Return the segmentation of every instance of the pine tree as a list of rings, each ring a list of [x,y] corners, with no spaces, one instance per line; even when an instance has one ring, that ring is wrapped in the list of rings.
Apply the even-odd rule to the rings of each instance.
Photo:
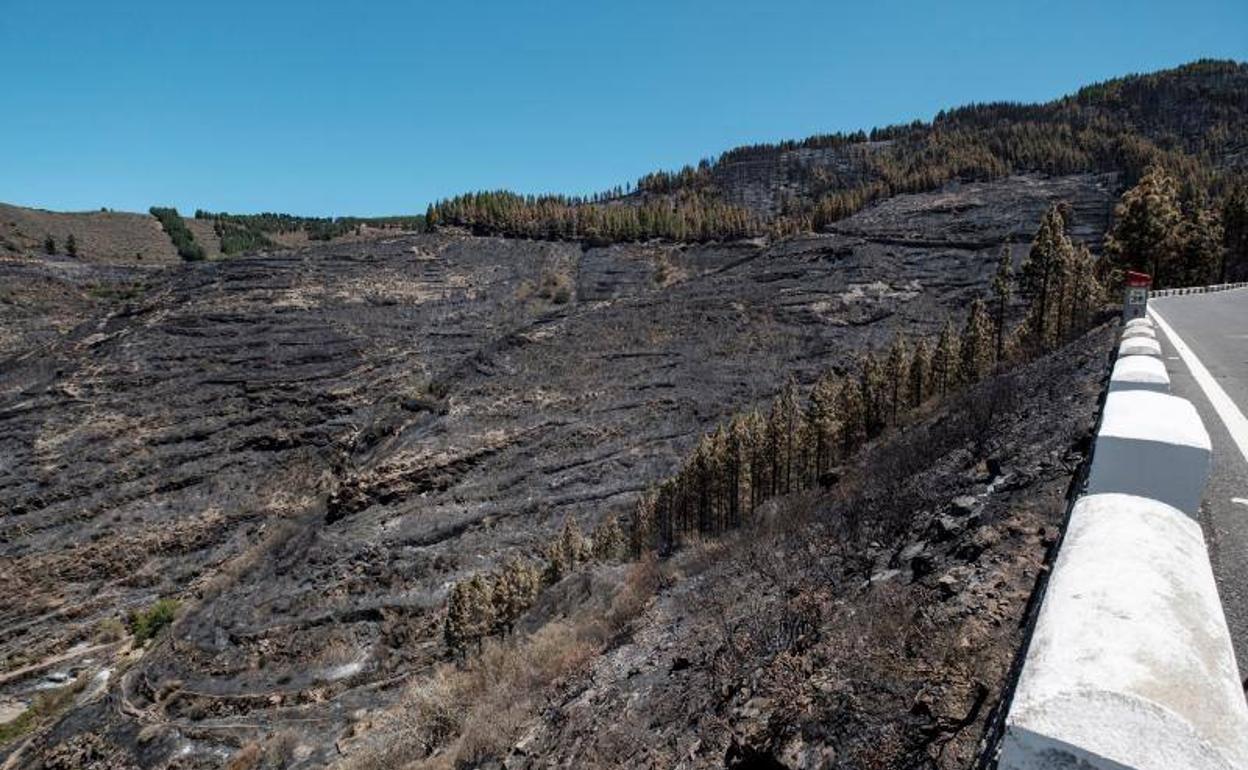
[[[754,409],[745,417],[745,426],[749,440],[748,449],[749,485],[750,489],[749,500],[749,508],[751,512],[760,504],[768,498],[771,485],[769,470],[771,465],[768,453],[769,447],[769,437],[768,422],[758,410]]]
[[[992,284],[993,306],[992,316],[994,341],[994,361],[997,366],[1001,366],[1005,353],[1006,328],[1008,311],[1013,289],[1013,265],[1011,249],[1008,243],[1003,245]]]
[[[67,255],[71,257],[77,257],[78,254],[75,236],[71,232],[67,237],[65,246]]]
[[[784,442],[783,419],[781,415],[780,398],[776,397],[772,401],[766,420],[764,455],[769,468],[767,476],[769,483],[764,500],[780,494],[783,488],[783,450]]]
[[[44,246],[45,253],[49,255],[54,255],[57,253],[55,239],[50,234],[45,237]]]
[[[493,602],[490,582],[479,574],[475,574],[469,579],[455,584],[448,599],[447,613],[444,622],[444,639],[449,649],[459,657],[463,657],[468,645],[475,644],[479,652],[483,638],[489,634],[493,627]]]
[[[1028,324],[1039,348],[1044,348],[1055,332],[1053,325],[1055,314],[1054,305],[1058,303],[1056,285],[1060,279],[1063,256],[1068,243],[1064,230],[1064,223],[1058,205],[1052,205],[1044,216],[1022,267],[1019,284],[1020,291],[1029,301]]]
[[[840,395],[841,437],[842,456],[849,456],[860,447],[866,440],[866,417],[861,385],[851,381],[842,383],[837,387]]]
[[[1119,270],[1138,270],[1151,274],[1155,288],[1165,288],[1176,285],[1172,267],[1181,217],[1178,186],[1174,179],[1160,166],[1150,166],[1137,184],[1124,193],[1114,212],[1114,222],[1106,241],[1106,251]]]
[[[904,338],[898,333],[893,339],[885,366],[885,378],[888,384],[888,405],[890,409],[890,422],[895,423],[899,413],[907,404],[909,368],[910,363],[909,352]]]
[[[1047,335],[1044,341],[1044,349],[1052,349],[1070,338],[1073,309],[1076,303],[1074,281],[1076,253],[1073,241],[1063,233],[1054,265],[1051,294],[1051,298],[1048,304],[1050,317],[1046,325]]]
[[[929,384],[932,378],[931,371],[932,351],[930,342],[926,339],[921,339],[917,345],[910,364],[909,373],[909,391],[908,400],[911,406],[916,407],[921,406],[931,395]]]
[[[714,460],[713,439],[709,436],[703,436],[696,447],[691,459],[683,469],[682,478],[685,487],[690,490],[693,498],[693,506],[696,513],[696,530],[701,533],[710,533],[713,529],[713,472]]]
[[[779,422],[777,428],[779,439],[778,447],[781,457],[779,469],[781,474],[780,484],[785,495],[793,491],[795,478],[797,474],[799,433],[801,422],[801,409],[796,381],[790,376],[777,399],[775,409]]]
[[[1096,275],[1096,260],[1085,245],[1081,243],[1075,249],[1072,277],[1073,295],[1071,327],[1075,332],[1081,333],[1090,327],[1097,312],[1105,303],[1105,294],[1103,288]]]
[[[748,501],[748,469],[750,442],[750,433],[744,417],[738,414],[731,421],[728,432],[727,445],[727,485],[730,491],[727,511],[729,526],[738,527],[742,524],[742,508],[743,500]]]
[[[574,517],[568,516],[564,521],[559,537],[562,553],[566,561],[567,569],[571,570],[578,564],[588,561],[591,555],[591,548]]]
[[[608,516],[594,531],[592,538],[592,553],[595,560],[601,562],[611,562],[624,558],[627,546],[623,532],[616,517]]]
[[[534,568],[529,564],[513,557],[505,563],[501,572],[494,576],[491,588],[491,596],[493,608],[493,631],[504,636],[511,634],[515,622],[533,603],[538,593],[540,580]]]
[[[468,628],[468,638],[475,642],[479,652],[482,640],[488,635],[493,625],[493,610],[490,582],[480,574],[475,574],[468,582],[469,611],[470,622]]]
[[[1198,200],[1192,204],[1190,213],[1185,217],[1179,227],[1176,243],[1174,273],[1176,283],[1183,285],[1205,285],[1218,281],[1223,265],[1223,244],[1224,234],[1219,214]]]
[[[450,651],[458,657],[462,657],[468,640],[468,628],[470,624],[470,613],[466,582],[457,582],[452,588],[448,597],[447,608],[443,631],[445,644]]]
[[[935,350],[932,357],[931,369],[932,375],[932,390],[934,395],[943,397],[957,385],[960,356],[958,338],[951,322],[946,321],[939,336]]]
[[[569,573],[574,566],[572,560],[565,550],[563,538],[559,536],[547,546],[545,555],[546,561],[541,574],[541,584],[549,586],[558,583]]]
[[[652,488],[638,496],[634,504],[630,530],[629,547],[634,558],[639,558],[654,548],[656,535],[655,507],[657,494],[657,490]]]
[[[860,384],[861,389],[866,433],[869,438],[879,434],[884,426],[889,411],[888,402],[888,393],[889,389],[883,369],[872,351],[868,351],[862,358]]]
[[[806,416],[807,432],[811,446],[813,473],[815,481],[832,467],[839,425],[838,418],[838,401],[837,380],[829,373],[825,373],[816,382],[811,391]]]
[[[982,299],[976,298],[972,303],[962,333],[960,348],[960,379],[967,384],[979,381],[991,368],[993,339],[992,324],[989,318],[985,304]]]
[[[1221,220],[1223,227],[1223,259],[1219,267],[1219,282],[1235,282],[1248,280],[1248,180],[1241,179],[1224,199],[1221,209]]]

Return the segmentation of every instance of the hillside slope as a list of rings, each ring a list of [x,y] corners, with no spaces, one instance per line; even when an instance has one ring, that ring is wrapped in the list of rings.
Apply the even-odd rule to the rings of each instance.
[[[1149,165],[1159,165],[1178,178],[1189,205],[1204,204],[1243,183],[1248,149],[1248,65],[1231,61],[1199,61],[1170,70],[1109,80],[1045,104],[975,104],[940,113],[932,121],[734,149],[678,171],[646,174],[630,192],[619,188],[587,199],[556,196],[520,196],[504,191],[471,193],[433,204],[426,221],[469,228],[475,233],[600,242],[631,241],[658,238],[681,241],[733,240],[821,230],[873,203],[899,194],[932,191],[953,180],[987,181],[1022,173],[1053,174],[1112,173],[1132,185]]]
[[[77,242],[79,258],[87,262],[147,263],[168,264],[180,261],[172,244],[156,219],[146,214],[106,211],[73,213],[27,208],[0,203],[0,255],[44,254],[46,237],[52,236],[57,246],[57,253],[65,255],[67,238],[72,234]]]
[[[518,553],[537,553],[568,516],[584,525],[627,511],[639,490],[668,474],[706,428],[731,412],[768,400],[791,374],[806,386],[826,367],[850,369],[862,349],[881,346],[896,332],[932,334],[986,287],[1002,242],[1022,246],[1052,202],[1072,201],[1078,229],[1103,233],[1117,186],[1113,176],[1019,176],[898,198],[845,221],[837,233],[790,238],[771,244],[582,246],[441,234],[410,236],[143,272],[113,267],[73,279],[121,285],[142,279],[143,291],[103,300],[60,336],[41,333],[42,348],[0,357],[0,591],[13,599],[0,610],[0,697],[27,704],[38,688],[68,678],[101,683],[36,741],[4,744],[20,766],[55,767],[98,755],[121,767],[214,767],[252,741],[286,748],[290,767],[319,767],[349,748],[360,761],[370,755],[369,731],[445,660],[440,615],[449,583]],[[180,599],[179,619],[164,640],[138,658],[110,630],[128,611],[148,607],[160,596]],[[1099,373],[1092,367],[1070,376],[1082,419]],[[46,265],[21,261],[6,266],[14,284],[43,281]],[[542,753],[576,750],[552,736]],[[1010,652],[1012,637],[992,652],[997,666]]]

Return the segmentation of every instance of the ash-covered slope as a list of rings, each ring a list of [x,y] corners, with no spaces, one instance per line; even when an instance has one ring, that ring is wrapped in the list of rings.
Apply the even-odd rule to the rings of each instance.
[[[984,290],[1002,240],[1024,241],[1052,201],[1072,201],[1078,228],[1103,233],[1115,193],[1113,177],[1073,176],[952,185],[937,193],[899,197],[842,222],[837,233],[758,244],[606,248],[431,234],[145,272],[60,276],[70,285],[143,283],[144,291],[106,302],[61,337],[41,330],[38,353],[7,349],[0,359],[0,591],[0,697],[25,705],[49,675],[98,677],[52,731],[0,747],[20,767],[99,754],[120,767],[215,767],[242,744],[282,731],[298,767],[325,765],[372,710],[383,709],[442,656],[438,612],[450,582],[512,553],[538,549],[566,515],[586,522],[626,508],[637,491],[673,470],[678,457],[718,418],[771,396],[791,373],[806,383],[827,366],[847,366],[867,346],[882,346],[894,332],[930,333]],[[164,640],[138,658],[103,632],[111,621],[162,596],[181,599],[180,618]],[[39,279],[45,266],[25,260],[5,265],[15,282]]]
[[[1051,562],[1074,475],[1089,448],[1114,333],[1103,326],[1056,353],[1000,378],[990,379],[873,446],[849,469],[839,488],[778,501],[765,526],[677,554],[666,567],[665,587],[608,651],[554,687],[538,717],[525,724],[502,752],[508,768],[609,767],[847,770],[866,768],[927,768],[957,770],[976,767],[998,719],[1010,671],[1032,613],[1035,587]],[[893,525],[854,536],[853,517]],[[403,736],[384,732],[374,742],[398,742]]]

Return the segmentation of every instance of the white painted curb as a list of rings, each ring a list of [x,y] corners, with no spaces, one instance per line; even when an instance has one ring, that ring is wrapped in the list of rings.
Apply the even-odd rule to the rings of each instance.
[[[1086,490],[1088,494],[1114,492],[1136,495],[1162,501],[1192,516],[1199,511],[1200,499],[1209,473],[1211,452],[1210,439],[1193,405],[1185,399],[1146,390],[1122,390],[1108,394],[1106,398]]]
[[[1248,766],[1248,715],[1231,644],[1199,524],[1179,510],[1156,501],[1126,494],[1086,495],[1075,504],[1011,706],[999,763],[1000,770],[1198,770],[1242,770]]]
[[[1116,362],[1110,378],[1109,393],[1125,390],[1147,390],[1162,393],[1169,393],[1170,380],[1165,365],[1160,359],[1149,356],[1132,355],[1120,357]]]
[[[1137,327],[1143,327],[1151,329],[1155,327],[1153,323],[1148,317],[1142,317],[1128,320],[1124,325],[1124,329],[1129,329]]]
[[[1161,357],[1161,351],[1158,342],[1154,339],[1139,337],[1132,337],[1123,340],[1119,347],[1119,356],[1136,355],[1148,355],[1156,357]]]
[[[1144,326],[1125,327],[1121,336],[1123,340],[1128,339],[1139,338],[1156,339],[1156,333],[1153,328]]]

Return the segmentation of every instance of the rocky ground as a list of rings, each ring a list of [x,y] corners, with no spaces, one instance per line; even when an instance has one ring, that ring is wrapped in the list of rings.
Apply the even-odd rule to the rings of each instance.
[[[627,509],[637,491],[669,472],[702,431],[727,414],[771,396],[790,373],[806,384],[823,368],[847,366],[864,346],[882,346],[895,332],[930,333],[984,289],[1002,241],[1024,242],[1050,201],[1069,200],[1086,233],[1104,232],[1115,192],[1112,177],[1023,177],[892,199],[839,224],[837,232],[764,244],[592,247],[437,234],[314,247],[272,255],[159,269],[59,264],[33,256],[5,260],[0,309],[0,596],[0,702],[18,714],[42,692],[78,683],[64,715],[0,746],[5,767],[216,767],[248,745],[281,734],[285,766],[320,767],[367,743],[360,726],[393,706],[442,659],[438,613],[450,582],[516,551],[536,550],[567,515],[586,523]],[[922,515],[980,517],[943,541],[915,532],[909,553],[881,540],[858,555],[855,568],[878,587],[819,589],[820,618],[908,616],[921,611],[941,635],[953,628],[986,649],[982,722],[1018,640],[1017,623],[1056,516],[1101,376],[1095,339],[1038,374],[1054,385],[1020,407],[1007,471],[986,476],[954,452],[913,471],[941,479]],[[802,749],[771,715],[788,698],[740,667],[756,660],[768,682],[779,657],[713,662],[716,624],[685,607],[703,580],[715,583],[724,607],[772,606],[784,590],[709,558],[701,571],[667,589],[641,616],[633,640],[613,646],[552,701],[566,720],[543,719],[525,746],[536,765],[610,754],[595,720],[634,709],[659,723],[640,732],[656,753],[634,764],[708,766],[748,756],[786,757]],[[865,645],[886,663],[901,631],[822,633],[801,656],[810,667],[794,697],[812,721],[829,713],[821,694],[851,674],[823,665]],[[916,723],[964,716],[976,698],[956,688],[919,699],[922,668],[904,669],[895,693],[860,695],[880,714],[904,705]],[[116,628],[118,620],[163,596],[181,601],[175,626],[140,655]],[[987,527],[1002,545],[982,561],[955,554]],[[947,740],[949,756],[970,757],[973,728]],[[1025,427],[1056,410],[1057,430],[1027,434]],[[965,515],[945,510],[961,494],[979,495]],[[937,636],[924,649],[944,652],[955,637]]]

